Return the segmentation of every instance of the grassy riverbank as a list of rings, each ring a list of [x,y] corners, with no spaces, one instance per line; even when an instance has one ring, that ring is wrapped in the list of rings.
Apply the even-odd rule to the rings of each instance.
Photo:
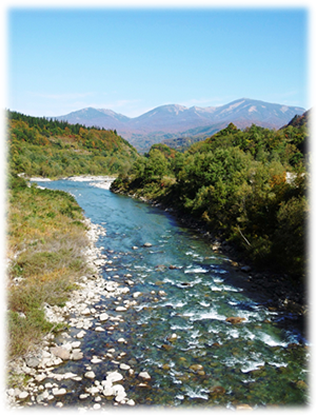
[[[28,187],[26,181],[15,175],[10,175],[7,197],[8,216],[7,221],[7,254],[9,263],[7,275],[8,341],[7,355],[9,359],[26,354],[42,339],[44,334],[50,331],[55,331],[60,328],[46,321],[43,306],[45,302],[51,305],[61,305],[65,303],[71,290],[75,287],[76,279],[85,272],[87,266],[85,262],[83,252],[88,244],[82,211],[73,197],[65,192],[39,189],[35,186]]]

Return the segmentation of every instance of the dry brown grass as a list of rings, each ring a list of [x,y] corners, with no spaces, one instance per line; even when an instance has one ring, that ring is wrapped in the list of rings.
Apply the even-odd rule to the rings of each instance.
[[[10,191],[8,209],[8,256],[11,260],[8,275],[7,285],[8,289],[7,297],[8,315],[8,356],[11,358],[25,354],[41,340],[44,334],[53,329],[53,325],[46,321],[43,309],[43,303],[62,306],[67,300],[70,291],[75,287],[76,280],[87,271],[87,267],[84,255],[84,250],[88,243],[85,227],[82,222],[83,217],[82,212],[73,197],[63,192],[42,190],[35,188],[19,187]]]

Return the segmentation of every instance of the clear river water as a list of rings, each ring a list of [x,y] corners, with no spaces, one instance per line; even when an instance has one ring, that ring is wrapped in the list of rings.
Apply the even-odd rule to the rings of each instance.
[[[141,405],[163,405],[167,407],[186,406],[200,406],[233,408],[246,403],[252,407],[305,405],[308,401],[307,393],[308,359],[309,350],[293,315],[281,313],[269,306],[269,299],[247,292],[244,282],[248,274],[236,271],[228,257],[214,252],[208,242],[197,232],[181,226],[170,213],[124,196],[117,195],[90,182],[60,180],[38,184],[45,187],[70,192],[84,210],[85,216],[106,229],[106,235],[100,237],[97,244],[112,263],[103,266],[102,275],[107,279],[119,275],[118,283],[125,285],[127,278],[135,283],[130,288],[131,301],[135,292],[143,293],[137,299],[137,304],[120,313],[124,319],[115,330],[100,332],[90,331],[82,341],[83,360],[65,363],[61,370],[83,371],[87,358],[93,355],[105,355],[110,348],[124,354],[124,362],[132,366],[136,373],[147,371],[151,377],[148,387],[141,388],[133,376],[126,376],[123,383],[128,396]],[[107,359],[98,364],[94,369],[98,378],[102,379],[107,371],[117,369],[117,364]],[[108,312],[115,315],[116,301],[104,298]],[[225,320],[229,317],[240,317],[246,319],[237,325]],[[65,404],[74,405],[76,393],[65,399]],[[84,387],[84,383],[72,387],[78,389],[78,395]],[[127,343],[116,342],[123,335]],[[287,325],[279,324],[286,317]],[[152,247],[142,247],[147,241]]]

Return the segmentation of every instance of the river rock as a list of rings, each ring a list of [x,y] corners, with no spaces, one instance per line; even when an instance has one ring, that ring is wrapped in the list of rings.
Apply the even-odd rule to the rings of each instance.
[[[135,299],[142,295],[142,293],[138,291],[138,292],[133,293],[133,298],[135,298]]]
[[[143,381],[141,384],[140,382],[137,386],[141,388],[151,389],[149,388],[151,388],[150,385],[146,384],[148,383],[143,383]]]
[[[85,377],[90,379],[94,379],[96,375],[95,374],[93,371],[89,371],[84,374]]]
[[[151,377],[148,372],[144,371],[142,372],[140,372],[138,376],[139,377],[145,380],[150,380],[151,378]]]
[[[171,335],[167,337],[167,340],[171,342],[175,341],[178,337],[176,333],[172,333]]]
[[[47,358],[43,359],[42,360],[39,366],[39,367],[43,368],[46,367],[57,366],[61,364],[63,362],[61,358],[59,357],[54,358],[56,359],[51,358]]]
[[[127,287],[122,287],[124,288],[120,288],[119,290],[121,294],[128,294],[130,291],[131,290]]]
[[[93,408],[94,410],[98,410],[101,409],[101,405],[99,403],[95,403],[97,404],[94,404]]]
[[[115,401],[120,403],[121,402],[124,400],[127,395],[126,394],[124,387],[122,385],[118,384],[119,385],[114,385],[112,388],[113,391],[115,396]]]
[[[107,313],[103,313],[99,316],[99,320],[103,322],[104,321],[108,320],[109,319],[109,315]]]
[[[50,358],[51,357],[51,353],[47,352],[49,351],[43,350],[42,353],[42,358]]]
[[[143,247],[152,247],[152,244],[148,242],[145,242],[143,245]]]
[[[104,259],[96,259],[95,261],[94,259],[94,263],[96,266],[100,266],[100,267],[104,265],[106,262]]]
[[[95,328],[95,331],[98,332],[103,332],[106,330],[99,326]]]
[[[33,368],[37,367],[40,363],[40,359],[36,357],[28,357],[30,358],[26,358],[25,361],[27,366]]]
[[[119,381],[123,379],[123,377],[119,372],[115,371],[116,372],[112,372],[108,373],[107,378],[106,376],[106,381],[109,382],[113,383]]]
[[[64,343],[60,346],[58,347],[63,347],[65,349],[69,351],[71,351],[73,347],[71,342],[66,342]],[[63,337],[68,338],[68,337],[63,335],[64,334],[61,334]],[[66,334],[68,333],[63,333]],[[71,337],[69,337],[70,338],[71,340]]]
[[[57,346],[58,347],[52,347],[50,350],[53,355],[62,359],[63,360],[69,360],[70,358],[70,353],[66,348]]]
[[[103,395],[107,397],[109,396],[113,396],[114,395],[114,391],[112,387],[112,383],[111,385],[108,385],[104,386],[103,391]]]
[[[91,363],[96,364],[102,362],[102,359],[99,358],[94,356],[91,360]]]
[[[120,364],[120,369],[123,370],[129,370],[131,367],[128,365],[124,363]]]
[[[98,387],[94,386],[93,386],[89,388],[86,388],[86,390],[89,394],[94,395],[99,393],[100,391]]]
[[[122,312],[127,311],[127,308],[123,306],[120,306],[116,307],[116,309],[117,312]]]
[[[83,330],[81,330],[76,336],[78,339],[83,338],[85,336],[86,332]]]
[[[63,379],[73,379],[77,378],[77,375],[76,374],[71,372],[68,372],[63,375]]]
[[[56,358],[51,360],[50,362],[45,365],[47,366],[57,366],[63,363],[63,361],[60,357],[56,357]]]
[[[18,398],[22,400],[26,399],[29,395],[29,393],[25,391],[23,391],[19,393]]]
[[[210,394],[215,395],[222,395],[226,393],[226,391],[222,386],[218,385],[219,386],[213,386],[209,391]]]
[[[52,391],[53,395],[56,396],[61,396],[66,394],[67,392],[68,391],[64,388],[53,388]]]
[[[203,366],[199,364],[194,364],[190,366],[189,369],[195,372],[198,372],[203,370]]]
[[[253,408],[247,404],[241,404],[236,406],[236,410],[253,410]]]
[[[113,292],[115,291],[117,287],[117,283],[110,281],[111,282],[107,282],[105,289],[109,292]]]
[[[226,318],[226,321],[232,324],[238,324],[246,320],[245,318],[241,317],[230,317]]]
[[[83,353],[80,351],[73,351],[71,355],[71,360],[75,360],[73,361],[79,360],[83,358]]]
[[[37,403],[41,403],[44,400],[48,399],[49,395],[49,393],[46,389],[44,392],[38,395],[36,399]]]
[[[46,375],[42,373],[38,375],[35,377],[36,382],[37,381],[38,382],[42,382],[46,377]]]

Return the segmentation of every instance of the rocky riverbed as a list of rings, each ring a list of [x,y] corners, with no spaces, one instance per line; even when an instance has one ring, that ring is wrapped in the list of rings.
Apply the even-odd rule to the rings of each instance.
[[[90,219],[99,225],[90,225],[91,246],[87,248],[86,257],[93,268],[92,272],[81,277],[77,289],[63,308],[45,306],[47,318],[56,323],[68,324],[68,328],[54,336],[47,336],[40,350],[12,365],[13,370],[25,379],[7,392],[10,407],[50,408],[105,409],[145,405],[164,407],[221,407],[234,410],[286,405],[301,405],[307,402],[308,347],[299,327],[290,299],[279,304],[278,298],[271,302],[272,290],[269,277],[261,280],[249,265],[226,256],[227,244],[211,237],[201,238],[202,229],[198,232],[179,225],[169,213],[131,199],[121,197],[87,183],[64,180],[45,184],[49,188],[72,192]],[[271,292],[267,297],[263,291],[267,286]]]
[[[147,372],[136,373],[130,364],[124,363],[124,354],[112,347],[107,350],[103,350],[103,355],[93,355],[88,357],[88,363],[81,347],[83,339],[90,331],[99,332],[118,330],[120,322],[124,321],[121,314],[131,306],[136,304],[137,295],[133,295],[132,299],[123,301],[125,295],[129,293],[128,284],[133,285],[130,274],[125,275],[124,287],[118,281],[118,276],[105,280],[97,271],[104,265],[112,266],[105,254],[101,254],[102,248],[97,248],[95,244],[100,235],[105,235],[106,231],[102,226],[93,224],[86,219],[89,230],[90,245],[86,250],[85,255],[92,271],[90,275],[82,276],[78,284],[78,290],[73,291],[70,298],[63,307],[45,305],[46,320],[57,324],[62,323],[68,326],[67,329],[55,336],[51,334],[46,335],[40,348],[27,355],[9,363],[9,370],[10,376],[20,380],[18,387],[8,389],[6,393],[8,407],[15,408],[37,406],[46,406],[63,407],[67,396],[77,392],[76,384],[85,383],[84,393],[78,394],[78,407],[94,409],[99,409],[105,404],[135,406],[135,401],[127,396],[124,386],[126,375],[138,377],[140,385],[146,386],[151,377]],[[103,374],[103,378],[97,377],[95,368],[104,360],[112,361],[118,368]],[[114,300],[116,304],[115,313],[109,312],[104,304],[98,305],[102,297]],[[57,370],[66,362],[73,362],[72,367],[80,368],[80,373],[64,370]],[[122,334],[117,343],[126,343]],[[74,364],[79,361],[86,362],[81,365]],[[106,322],[107,329],[103,328]]]
[[[156,207],[172,213],[180,223],[189,228],[198,231],[208,242],[214,252],[226,255],[230,258],[232,265],[238,270],[242,271],[248,277],[241,286],[254,293],[259,292],[269,298],[270,306],[282,311],[286,310],[301,316],[307,316],[309,311],[307,282],[304,284],[294,284],[287,275],[273,271],[272,264],[266,264],[260,268],[257,267],[244,257],[244,253],[237,250],[233,243],[227,242],[223,237],[213,234],[208,228],[205,222],[197,219],[188,214],[184,214],[176,209],[158,202],[142,198],[139,199]]]

